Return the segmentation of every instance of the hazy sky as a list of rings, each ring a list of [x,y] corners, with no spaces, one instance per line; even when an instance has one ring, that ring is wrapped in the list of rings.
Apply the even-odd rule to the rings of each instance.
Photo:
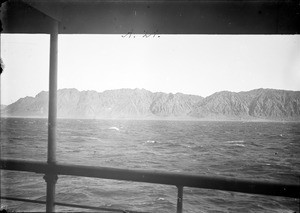
[[[124,38],[120,35],[59,35],[58,88],[76,88],[80,90],[95,90],[101,92],[108,89],[129,88],[143,88],[154,92],[158,91],[175,93],[179,92],[200,95],[204,97],[218,91],[227,90],[237,92],[260,88],[270,88],[292,90],[300,90],[300,35],[294,35],[209,35],[163,35],[145,38],[142,34]],[[49,35],[15,35],[1,34],[1,56],[5,65],[4,71],[1,77],[1,88],[2,104],[9,104],[24,96],[34,96],[42,90],[48,91],[49,61]]]

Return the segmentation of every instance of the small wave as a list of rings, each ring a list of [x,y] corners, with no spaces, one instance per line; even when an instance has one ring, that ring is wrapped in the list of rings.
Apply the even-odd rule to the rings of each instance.
[[[164,198],[160,197],[156,200],[161,201],[166,200]]]
[[[224,143],[244,143],[244,140],[234,140],[232,141],[227,141]]]
[[[58,133],[70,135],[73,133],[69,131],[61,131]]]
[[[182,147],[188,148],[192,148],[192,146],[191,145],[181,144]]]
[[[153,140],[147,140],[146,143],[154,143],[152,144],[157,143],[159,143],[157,141]]]
[[[226,141],[225,143],[229,145],[236,146],[245,147],[244,143],[243,145],[244,141],[245,140],[235,140],[231,141]]]
[[[81,137],[87,140],[99,140],[99,138],[90,136],[83,136],[85,137]]]
[[[119,131],[121,130],[117,127],[109,127],[109,130],[114,130]]]

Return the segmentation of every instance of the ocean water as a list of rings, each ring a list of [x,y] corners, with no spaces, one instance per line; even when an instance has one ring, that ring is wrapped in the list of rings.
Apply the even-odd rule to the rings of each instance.
[[[79,120],[59,119],[57,127],[57,161],[70,164],[111,167],[131,169],[142,169],[202,175],[228,177],[299,184],[300,170],[300,123],[254,122],[220,122],[186,121],[99,120]],[[177,191],[175,186],[141,183],[69,176],[59,176],[56,187],[56,201],[86,205],[124,209],[147,212],[175,212]],[[299,199],[270,196],[252,195],[247,194],[185,187],[183,197],[184,201],[183,206],[184,212],[299,212]],[[47,119],[1,118],[1,158],[47,161]],[[40,200],[45,200],[46,185],[42,175],[31,173],[1,170],[1,196],[9,196]],[[1,205],[17,211],[45,211],[44,205],[2,200]],[[56,206],[57,211],[90,211],[88,210],[71,208]]]

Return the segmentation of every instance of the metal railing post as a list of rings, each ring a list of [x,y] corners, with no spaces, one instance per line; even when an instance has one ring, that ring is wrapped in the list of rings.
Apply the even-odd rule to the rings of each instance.
[[[57,72],[58,38],[58,22],[55,20],[53,20],[53,23],[50,36],[50,53],[49,88],[49,103],[48,126],[48,150],[47,161],[48,165],[56,165],[56,130],[57,108]],[[55,186],[57,179],[57,174],[55,174],[53,170],[45,174],[44,178],[47,183],[46,211],[47,212],[55,212]]]
[[[177,186],[178,190],[177,203],[177,213],[182,213],[183,209],[183,186]]]

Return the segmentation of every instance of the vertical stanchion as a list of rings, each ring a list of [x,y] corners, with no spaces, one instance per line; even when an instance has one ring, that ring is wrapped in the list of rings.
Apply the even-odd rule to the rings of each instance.
[[[57,108],[57,69],[58,35],[58,22],[53,19],[53,23],[50,36],[50,59],[49,82],[49,103],[48,126],[48,153],[47,162],[50,167],[56,164],[56,130]],[[55,212],[55,186],[57,179],[57,175],[54,170],[52,170],[45,174],[44,178],[47,184],[46,210],[46,212]]]
[[[177,203],[177,213],[182,213],[183,209],[183,186],[177,186],[178,190]]]

